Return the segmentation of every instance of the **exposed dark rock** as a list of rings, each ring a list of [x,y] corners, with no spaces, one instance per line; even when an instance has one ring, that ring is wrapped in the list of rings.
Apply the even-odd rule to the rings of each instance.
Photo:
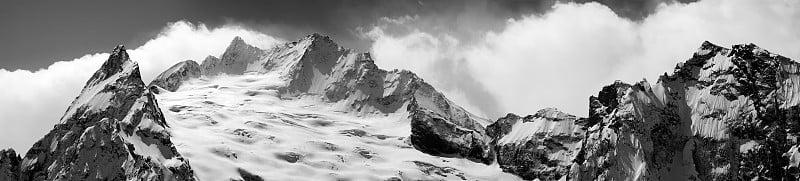
[[[156,77],[148,86],[158,86],[166,90],[174,92],[181,86],[183,82],[190,79],[197,78],[201,76],[201,69],[199,65],[195,62],[191,60],[187,60],[174,65],[169,68]]]
[[[301,154],[293,152],[288,152],[284,153],[276,153],[275,156],[280,159],[290,163],[295,163],[302,159],[304,157]]]
[[[11,181],[16,180],[20,180],[20,171],[21,159],[19,155],[12,149],[5,149],[0,151],[0,180],[6,180]]]
[[[483,129],[479,127],[472,127],[473,129],[454,123],[455,119],[443,116],[430,111],[412,106],[409,107],[411,122],[412,133],[410,137],[411,142],[416,149],[429,154],[452,157],[461,157],[488,164],[493,161],[494,154],[489,144],[489,138],[483,133]]]
[[[465,177],[463,172],[457,169],[450,167],[442,167],[431,164],[426,162],[418,161],[413,161],[413,163],[419,167],[420,171],[421,171],[426,174],[431,175],[435,174],[443,177],[447,177],[454,176],[461,179],[462,180],[467,180],[467,178]]]
[[[515,174],[527,180],[539,179],[544,180],[557,180],[569,175],[572,163],[581,147],[581,142],[584,138],[586,127],[576,124],[577,117],[564,113],[552,108],[539,110],[536,114],[524,117],[520,117],[514,114],[509,114],[487,127],[487,134],[491,137],[497,157],[497,161],[503,171]],[[516,124],[518,130],[514,130]]]
[[[242,177],[243,181],[264,181],[264,179],[257,175],[251,173],[243,169],[239,168],[238,167],[237,171],[240,175]]]

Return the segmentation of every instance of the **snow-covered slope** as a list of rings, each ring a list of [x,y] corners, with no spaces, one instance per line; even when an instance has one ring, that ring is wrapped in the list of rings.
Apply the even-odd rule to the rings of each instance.
[[[338,45],[329,37],[313,33],[297,41],[277,46],[268,50],[256,50],[239,38],[235,38],[220,59],[208,58],[201,66],[206,76],[218,76],[220,70],[229,75],[239,75],[247,73],[268,73],[277,75],[286,83],[278,88],[281,98],[290,99],[301,97],[316,97],[325,102],[336,103],[341,111],[356,112],[363,114],[378,114],[409,113],[408,120],[412,123],[411,141],[415,147],[427,153],[444,156],[468,158],[489,164],[494,158],[488,144],[489,138],[485,135],[484,126],[489,123],[486,119],[475,116],[449,100],[442,94],[411,72],[398,70],[387,71],[377,67],[368,53],[358,53]]]
[[[489,121],[475,116],[455,104],[411,72],[398,70],[388,71],[377,68],[369,53],[358,53],[340,46],[326,36],[312,34],[297,41],[262,50],[249,45],[240,38],[235,38],[219,59],[209,56],[201,65],[203,78],[185,82],[176,92],[158,95],[160,102],[171,107],[167,115],[175,114],[175,126],[192,122],[185,131],[175,127],[176,141],[185,146],[198,146],[203,148],[180,149],[190,158],[198,169],[209,168],[198,172],[201,177],[217,180],[249,175],[274,176],[258,163],[264,162],[283,168],[288,172],[299,172],[297,168],[285,166],[314,167],[313,174],[300,176],[287,174],[285,179],[314,178],[357,178],[370,180],[392,178],[431,179],[452,177],[460,179],[493,178],[502,175],[497,167],[489,165],[494,159],[483,128]],[[269,135],[269,139],[259,138],[244,145],[230,140],[231,135]],[[219,161],[221,155],[227,160],[247,153],[258,155],[247,159],[234,159],[235,163],[227,166],[202,164]],[[191,139],[203,132],[220,132],[202,140],[216,140],[212,143]],[[222,170],[224,174],[202,175],[203,171]],[[320,148],[319,144],[346,148],[345,150]],[[460,170],[484,170],[465,174]],[[323,153],[324,157],[312,159],[314,154]],[[185,138],[178,135],[197,130]],[[265,127],[274,127],[272,131],[265,131]],[[266,99],[267,103],[253,101]],[[290,161],[281,161],[288,157]]]
[[[154,97],[146,88],[140,77],[138,65],[130,60],[123,46],[117,46],[103,65],[88,81],[81,93],[73,102],[59,123],[27,152],[21,164],[21,180],[194,180],[194,174],[189,164],[172,145],[166,123]]]
[[[502,172],[497,165],[488,165],[463,159],[434,156],[415,150],[408,137],[411,131],[407,112],[387,113],[376,112],[367,114],[349,109],[349,105],[328,101],[324,98],[313,96],[303,96],[292,98],[281,96],[280,92],[287,82],[277,73],[247,73],[243,75],[223,75],[190,80],[174,92],[167,92],[156,95],[172,132],[172,138],[181,154],[187,157],[200,180],[219,180],[257,178],[268,180],[388,180],[392,179],[413,180],[515,180],[515,176]]]

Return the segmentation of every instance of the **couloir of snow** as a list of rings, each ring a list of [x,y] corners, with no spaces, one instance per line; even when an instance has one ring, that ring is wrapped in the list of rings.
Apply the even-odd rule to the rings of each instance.
[[[406,110],[388,114],[376,112],[348,112],[348,104],[330,103],[313,94],[294,98],[281,98],[278,89],[288,85],[282,72],[248,73],[244,75],[222,75],[186,81],[177,91],[157,95],[158,102],[170,127],[172,140],[180,153],[189,160],[191,166],[201,180],[218,180],[241,179],[243,175],[252,174],[268,180],[334,180],[338,179],[361,180],[383,180],[395,177],[405,180],[520,180],[516,176],[502,172],[497,164],[486,165],[459,158],[447,158],[428,155],[413,148],[407,138],[410,134],[410,126]]]

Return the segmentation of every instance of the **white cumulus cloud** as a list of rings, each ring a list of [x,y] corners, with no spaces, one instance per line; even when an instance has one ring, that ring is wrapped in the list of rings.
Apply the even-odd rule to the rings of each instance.
[[[493,119],[508,112],[520,114],[531,114],[542,108],[553,107],[574,114],[584,116],[588,114],[588,96],[596,94],[605,85],[621,80],[631,83],[647,78],[653,84],[657,76],[672,70],[677,62],[686,61],[705,39],[722,46],[746,43],[753,43],[768,50],[800,61],[800,1],[788,0],[751,1],[747,0],[705,0],[687,4],[674,3],[660,5],[654,13],[641,20],[635,21],[620,17],[607,7],[597,3],[558,3],[548,12],[508,20],[504,27],[484,33],[481,37],[469,37],[472,41],[466,43],[447,31],[425,31],[429,29],[444,29],[440,27],[412,27],[413,21],[425,21],[426,16],[412,19],[401,17],[403,21],[384,21],[363,33],[374,42],[371,50],[375,55],[377,63],[386,68],[403,68],[412,70],[434,84],[442,84],[454,86],[439,86],[458,103],[463,103]],[[441,76],[441,71],[455,68],[464,73],[453,75],[470,76],[474,82],[465,87],[450,76]],[[475,87],[487,90],[495,101],[486,102],[486,96],[474,93]],[[391,31],[400,28],[412,31]],[[486,111],[494,106],[497,111]],[[452,62],[442,64],[436,62]]]
[[[79,93],[86,82],[108,57],[108,53],[99,52],[94,54],[89,54],[73,60],[56,62],[48,67],[37,71],[0,69],[0,84],[5,86],[0,97],[0,132],[4,134],[0,139],[0,147],[11,147],[23,153],[48,132],[64,113],[71,102]],[[249,43],[261,48],[268,48],[281,41],[274,37],[238,26],[230,25],[217,28],[209,28],[202,24],[194,24],[183,21],[178,21],[167,25],[157,36],[139,47],[127,47],[132,60],[138,62],[143,79],[147,83],[162,71],[180,61],[189,60],[201,61],[208,55],[219,56],[235,36],[240,36]],[[110,50],[116,45],[108,45]]]

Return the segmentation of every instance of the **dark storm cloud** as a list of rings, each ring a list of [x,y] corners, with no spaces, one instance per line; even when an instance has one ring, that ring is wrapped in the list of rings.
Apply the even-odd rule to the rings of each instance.
[[[307,0],[293,1],[241,1],[181,0],[159,1],[152,0],[140,1],[90,1],[86,0],[66,1],[49,0],[41,1],[5,0],[0,3],[0,53],[3,57],[0,63],[0,68],[33,70],[46,67],[56,61],[70,59],[89,53],[106,51],[111,45],[120,44],[136,47],[155,36],[166,23],[181,20],[204,23],[213,27],[229,23],[240,23],[275,36],[290,40],[314,32],[319,32],[330,35],[345,46],[365,51],[371,43],[360,37],[355,28],[373,24],[383,17],[394,17],[406,15],[417,15],[421,17],[435,17],[428,27],[456,29],[455,34],[465,37],[473,37],[474,33],[501,27],[505,19],[519,17],[525,14],[542,13],[551,8],[556,0],[532,1],[394,1]],[[600,0],[621,16],[640,19],[650,13],[661,0],[642,0],[622,1]]]

